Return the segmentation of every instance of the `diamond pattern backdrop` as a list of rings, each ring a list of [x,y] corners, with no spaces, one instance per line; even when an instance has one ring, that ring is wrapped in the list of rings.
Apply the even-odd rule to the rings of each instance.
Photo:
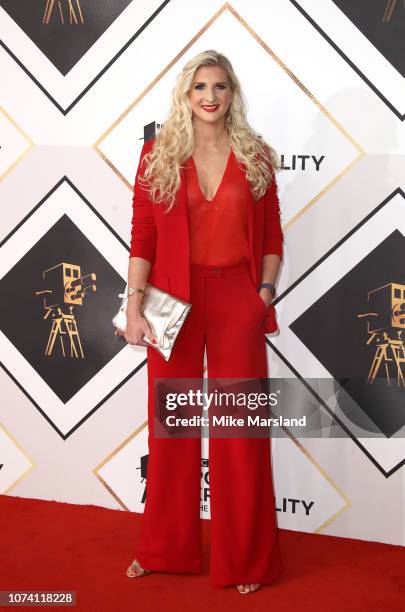
[[[0,491],[7,494],[105,506],[143,513],[147,484],[147,401],[146,350],[128,346],[115,336],[111,322],[126,280],[131,216],[131,191],[142,143],[156,134],[165,119],[176,76],[188,59],[204,49],[216,48],[230,57],[248,100],[249,121],[279,152],[284,168],[278,177],[285,248],[276,304],[280,333],[266,336],[271,377],[329,378],[336,392],[324,398],[317,388],[308,388],[321,411],[332,423],[329,439],[297,439],[286,428],[284,437],[273,440],[273,468],[279,527],[404,544],[398,476],[403,478],[405,458],[404,386],[393,384],[404,379],[405,277],[404,107],[405,6],[394,0],[322,0],[236,0],[230,4],[212,0],[197,4],[181,0],[60,1],[0,0],[2,94],[0,101],[0,196],[2,211],[0,263],[0,337],[2,397],[0,407]],[[209,445],[203,440],[201,464],[201,517],[209,518]],[[382,497],[392,512],[389,528],[370,498]],[[356,431],[348,416],[356,414]]]

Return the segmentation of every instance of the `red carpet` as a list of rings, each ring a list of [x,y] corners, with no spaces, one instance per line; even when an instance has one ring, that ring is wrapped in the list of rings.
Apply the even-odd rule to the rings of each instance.
[[[89,612],[116,612],[153,610],[182,611],[242,610],[307,611],[405,611],[405,553],[403,547],[281,530],[280,536],[285,572],[273,585],[263,586],[258,592],[242,596],[232,586],[220,589],[209,586],[209,521],[203,521],[203,539],[205,562],[204,573],[200,576],[155,573],[145,577],[130,579],[125,576],[125,570],[133,557],[132,553],[138,533],[141,515],[91,506],[82,506],[0,495],[1,545],[0,590],[76,590],[77,610]]]

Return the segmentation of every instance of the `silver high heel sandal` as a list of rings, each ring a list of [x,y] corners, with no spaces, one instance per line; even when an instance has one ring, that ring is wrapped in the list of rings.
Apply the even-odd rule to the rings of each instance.
[[[151,571],[153,570],[147,570],[143,568],[140,564],[137,559],[134,559],[130,565],[127,569],[126,574],[129,578],[140,577],[153,572]]]
[[[237,589],[240,594],[246,594],[251,593],[258,590],[259,589],[261,585],[260,584],[256,584],[246,585],[241,584],[236,586]],[[247,586],[247,590],[245,590],[246,588]]]

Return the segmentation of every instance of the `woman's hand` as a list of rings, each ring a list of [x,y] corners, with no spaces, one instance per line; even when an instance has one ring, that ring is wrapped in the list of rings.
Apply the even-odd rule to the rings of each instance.
[[[127,323],[125,333],[119,335],[123,335],[126,341],[131,345],[148,346],[148,343],[142,340],[143,336],[145,335],[153,342],[157,342],[153,335],[151,330],[145,318],[141,316],[138,312],[137,314],[131,314],[131,316],[127,316]]]
[[[259,294],[263,300],[265,304],[266,308],[268,308],[272,302],[273,298],[273,297],[270,291],[267,287],[263,287],[263,288],[259,290]]]

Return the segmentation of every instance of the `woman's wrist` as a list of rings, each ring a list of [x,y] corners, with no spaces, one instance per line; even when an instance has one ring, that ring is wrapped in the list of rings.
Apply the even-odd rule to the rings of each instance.
[[[269,288],[265,287],[260,289],[259,288],[259,293],[262,298],[267,306],[268,306],[272,303],[273,299],[273,296]]]
[[[127,317],[137,319],[141,314],[141,310],[142,296],[139,294],[133,294],[127,298],[127,305],[126,309]]]
[[[274,283],[270,281],[262,281],[260,287],[260,289],[265,288],[269,291],[272,298],[273,300],[274,298],[276,293],[276,289]]]

